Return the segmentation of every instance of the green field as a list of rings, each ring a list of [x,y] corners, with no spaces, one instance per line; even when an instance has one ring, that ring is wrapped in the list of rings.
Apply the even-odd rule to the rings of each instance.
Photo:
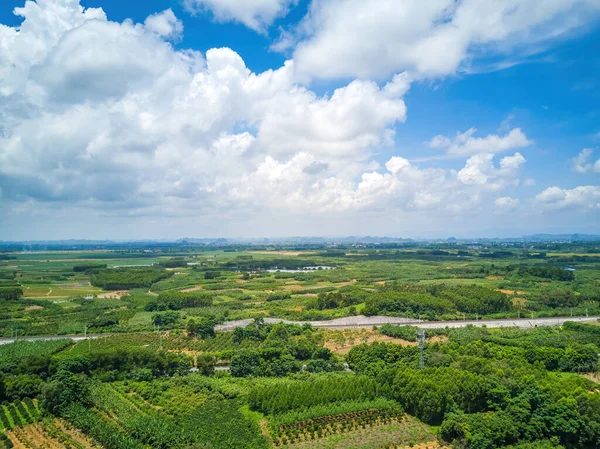
[[[183,327],[189,318],[200,319],[208,317],[216,322],[243,318],[274,317],[302,320],[324,320],[362,313],[443,319],[456,319],[466,317],[514,317],[521,313],[535,312],[536,316],[581,315],[598,313],[599,271],[600,263],[589,248],[559,247],[554,251],[542,248],[538,251],[529,247],[507,249],[481,246],[475,249],[449,245],[431,245],[397,249],[305,250],[286,249],[174,251],[168,255],[161,251],[79,251],[36,253],[12,253],[9,260],[0,260],[0,288],[14,286],[22,289],[23,297],[18,301],[0,304],[0,332],[7,337],[18,328],[21,335],[82,333],[86,327],[93,332],[131,332],[153,330],[155,315],[175,308],[179,319],[169,322],[168,327]],[[206,298],[211,303],[202,307],[165,305],[160,296],[174,292]],[[499,307],[479,307],[469,302],[499,290],[505,292],[512,304]],[[419,304],[408,302],[403,290],[414,293],[417,284],[424,286]],[[74,267],[99,266],[109,267],[100,272],[78,271]],[[298,272],[268,272],[276,268],[300,268]],[[446,292],[435,293],[429,285],[446,287]],[[307,270],[302,268],[326,265],[330,270]],[[576,269],[564,279],[561,274],[565,267]],[[138,268],[113,268],[131,265]],[[478,292],[471,286],[479,286],[482,290]]]
[[[4,254],[0,261],[0,331],[4,337],[96,333],[98,338],[73,343],[71,339],[14,343],[0,346],[1,448],[14,444],[55,446],[121,449],[353,448],[357,449],[422,448],[513,448],[531,449],[600,447],[600,405],[599,378],[600,328],[596,323],[534,328],[530,330],[474,328],[428,330],[423,356],[425,370],[421,370],[416,327],[387,325],[375,330],[319,330],[308,325],[270,324],[263,319],[324,320],[362,314],[441,320],[472,318],[512,318],[532,312],[536,317],[600,314],[600,265],[594,244],[497,247],[493,244],[468,247],[439,243],[404,247],[340,248],[175,248]],[[214,332],[217,323],[252,318],[250,325],[227,332]]]

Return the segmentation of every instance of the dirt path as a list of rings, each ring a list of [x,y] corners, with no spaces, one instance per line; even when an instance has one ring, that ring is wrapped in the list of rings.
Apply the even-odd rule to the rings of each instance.
[[[201,285],[193,287],[192,287],[180,290],[180,292],[186,293],[191,292],[199,291],[204,289],[205,288]]]

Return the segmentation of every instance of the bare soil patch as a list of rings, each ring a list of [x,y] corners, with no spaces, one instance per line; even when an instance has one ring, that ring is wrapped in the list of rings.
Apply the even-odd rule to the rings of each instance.
[[[527,294],[527,292],[513,290],[505,289],[500,289],[496,290],[506,294],[512,295],[516,294],[520,295]]]
[[[353,280],[342,282],[336,283],[335,286],[337,287],[341,287],[351,285],[357,282],[356,279],[351,279]]]
[[[289,291],[295,291],[313,288],[318,288],[316,287],[304,287],[300,285],[296,284],[290,284],[292,285],[287,285],[283,287],[284,290]]]
[[[344,355],[348,353],[352,347],[356,346],[363,343],[386,342],[395,343],[404,346],[416,346],[417,342],[410,342],[405,340],[382,335],[371,329],[350,329],[346,330],[338,330],[324,331],[325,337],[325,341],[324,346],[333,352],[340,355]]]
[[[114,291],[103,293],[97,295],[97,298],[102,299],[119,299],[125,296],[127,296],[131,293],[127,290],[122,290],[120,291]]]
[[[428,339],[427,340],[428,343],[444,343],[448,341],[448,337],[444,335],[440,336],[435,336]]]
[[[204,289],[205,288],[201,285],[197,286],[180,290],[180,291],[185,293],[190,292],[199,291]]]
[[[43,310],[43,308],[42,306],[34,305],[33,306],[29,306],[24,309],[26,312],[38,310]]]
[[[597,373],[584,373],[580,375],[594,382],[599,383],[600,383],[600,372],[595,372]]]
[[[504,278],[504,276],[496,275],[492,275],[488,276],[484,279],[491,280],[503,280]]]

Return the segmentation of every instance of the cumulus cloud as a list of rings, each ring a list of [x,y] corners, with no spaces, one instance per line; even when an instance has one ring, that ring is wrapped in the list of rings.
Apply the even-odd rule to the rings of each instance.
[[[520,202],[521,201],[517,198],[507,197],[500,197],[495,200],[495,204],[500,211],[509,211],[513,210],[519,206]]]
[[[450,155],[457,156],[461,156],[482,153],[497,153],[530,146],[533,142],[527,138],[520,128],[513,129],[504,136],[492,134],[482,138],[472,136],[477,132],[477,128],[471,128],[463,133],[458,132],[454,139],[445,136],[439,135],[435,137],[428,142],[429,147],[437,149],[444,149]]]
[[[594,163],[590,161],[594,152],[592,148],[584,148],[573,160],[574,170],[579,173],[586,173],[592,171],[600,173],[600,158]]]
[[[180,23],[170,10],[148,17],[143,24],[109,21],[102,10],[82,8],[76,0],[61,0],[28,4],[17,12],[26,18],[21,28],[0,27],[2,86],[0,106],[0,183],[4,201],[23,202],[30,201],[85,205],[96,209],[150,211],[166,202],[173,211],[184,200],[189,208],[229,208],[229,202],[239,197],[241,179],[267,179],[267,185],[284,184],[298,188],[307,177],[319,190],[351,185],[370,165],[371,152],[392,142],[396,124],[406,120],[406,107],[402,98],[408,86],[402,73],[383,86],[359,79],[334,90],[331,95],[320,96],[295,81],[292,61],[278,69],[253,74],[238,54],[226,48],[208,50],[205,56],[193,51],[175,50],[169,42],[181,31]],[[269,204],[266,199],[251,197],[252,203]]]
[[[496,168],[493,163],[494,154],[488,153],[486,154],[476,154],[468,159],[464,168],[459,171],[457,175],[459,181],[467,185],[473,185],[486,186],[493,190],[499,190],[510,185],[519,185],[518,173],[519,169],[527,160],[518,152],[513,156],[508,156],[501,159],[499,168]]]
[[[83,9],[77,0],[32,1],[15,11],[25,19],[19,28],[0,26],[0,155],[0,206],[11,215],[61,211],[66,217],[90,214],[114,219],[155,220],[204,217],[218,223],[215,233],[221,232],[223,223],[240,223],[261,215],[339,217],[357,212],[398,219],[406,214],[441,214],[453,218],[472,211],[504,206],[496,201],[502,190],[520,185],[520,172],[526,159],[516,151],[532,143],[518,127],[501,136],[474,137],[474,128],[451,139],[439,136],[432,140],[432,145],[463,161],[461,169],[422,167],[401,156],[392,146],[397,129],[408,117],[404,100],[414,76],[398,70],[387,83],[358,79],[339,86],[326,94],[317,94],[298,80],[296,62],[290,60],[277,69],[255,74],[238,54],[230,48],[213,48],[203,53],[175,48],[172,43],[181,37],[182,25],[170,9],[151,16],[141,23],[110,21],[101,9]],[[384,164],[380,158],[384,151],[390,155]],[[512,155],[500,157],[496,154],[510,151]]]
[[[254,198],[261,198],[274,207],[297,211],[342,212],[352,210],[370,210],[405,211],[434,210],[444,213],[454,214],[480,207],[492,193],[519,184],[519,167],[526,161],[519,153],[502,159],[498,167],[494,166],[492,154],[474,156],[467,161],[465,168],[458,172],[434,168],[422,168],[399,156],[393,156],[385,164],[385,170],[366,171],[361,174],[356,182],[339,174],[339,169],[327,173],[323,176],[315,177],[313,172],[306,169],[316,164],[314,156],[307,153],[299,153],[285,163],[268,156],[254,172],[246,176],[231,189],[237,200],[250,201]]]
[[[544,208],[551,209],[580,208],[578,209],[596,209],[600,208],[600,186],[579,186],[573,189],[565,189],[555,186],[548,188],[535,197],[536,203]]]
[[[600,11],[600,4],[594,0],[573,0],[546,2],[535,0],[512,0],[497,2],[482,0],[433,0],[429,1],[407,0],[400,2],[396,0],[319,0],[312,3],[308,14],[295,31],[299,43],[294,53],[299,70],[312,76],[329,78],[350,77],[372,78],[386,77],[396,72],[407,71],[418,77],[441,77],[453,74],[458,70],[467,68],[472,59],[482,54],[514,52],[525,47],[528,54],[543,49],[545,43],[570,34],[586,23],[597,17]],[[290,41],[289,34],[283,40]]]
[[[232,21],[241,23],[250,28],[258,32],[264,32],[273,22],[277,18],[286,15],[290,7],[296,4],[298,0],[184,0],[184,4],[187,10],[195,14],[205,11],[211,11],[215,19],[220,22]]]
[[[147,29],[166,39],[178,39],[182,36],[183,30],[183,24],[175,15],[171,9],[168,9],[160,13],[149,16],[145,21],[144,24]]]

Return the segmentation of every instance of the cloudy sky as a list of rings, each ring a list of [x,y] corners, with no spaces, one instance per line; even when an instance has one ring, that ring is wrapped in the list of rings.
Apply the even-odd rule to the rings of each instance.
[[[0,7],[0,239],[236,237],[315,235],[382,235],[416,237],[514,236],[536,232],[600,232],[600,0],[305,0],[152,0],[129,2],[121,0],[2,0]]]

